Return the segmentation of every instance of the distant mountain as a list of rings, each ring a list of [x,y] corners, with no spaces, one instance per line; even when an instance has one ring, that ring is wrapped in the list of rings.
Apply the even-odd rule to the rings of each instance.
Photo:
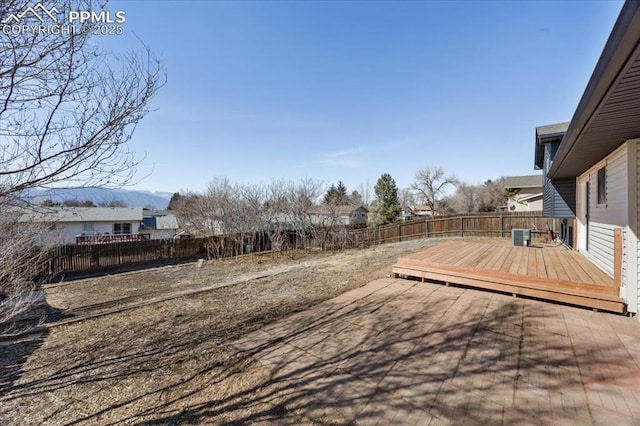
[[[31,195],[33,204],[38,204],[47,199],[60,203],[64,201],[76,199],[80,201],[89,200],[96,204],[103,203],[107,203],[118,200],[130,207],[152,207],[156,209],[166,209],[169,201],[173,194],[168,192],[161,192],[137,190],[109,189],[90,187],[88,188],[63,188],[40,190],[32,190]]]

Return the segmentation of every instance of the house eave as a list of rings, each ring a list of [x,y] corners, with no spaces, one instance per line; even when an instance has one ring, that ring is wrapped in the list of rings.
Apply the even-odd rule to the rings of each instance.
[[[560,145],[553,163],[548,172],[550,178],[566,178],[578,176],[598,161],[610,153],[627,140],[640,136],[640,108],[635,94],[640,90],[640,78],[638,78],[640,67],[640,1],[626,1],[623,7],[584,92]],[[536,150],[536,166],[538,166],[538,154]]]
[[[548,143],[557,142],[561,141],[566,132],[569,122],[565,122],[543,126],[536,127],[536,139],[535,137],[536,145],[535,154],[534,169],[539,170],[543,169],[544,155],[544,145]],[[549,128],[558,129],[557,131],[548,131]]]

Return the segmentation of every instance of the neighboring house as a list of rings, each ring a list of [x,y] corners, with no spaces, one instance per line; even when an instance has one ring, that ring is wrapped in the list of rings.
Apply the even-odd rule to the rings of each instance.
[[[141,232],[149,233],[152,239],[166,239],[175,236],[179,228],[177,215],[171,210],[160,210],[156,211],[148,209],[143,209],[143,220],[140,228]]]
[[[355,228],[359,228],[366,227],[369,210],[361,205],[346,205],[342,206],[324,205],[312,208],[309,212],[311,223],[315,225],[328,226],[342,225]]]
[[[108,239],[115,235],[120,239],[132,239],[138,235],[143,216],[143,208],[93,207],[38,207],[33,209],[26,210],[20,219],[21,222],[46,224],[48,228],[47,235],[42,237],[44,242],[51,243],[76,243],[79,237],[102,237]]]
[[[640,218],[640,1],[627,1],[624,5],[584,93],[570,122],[536,128],[535,166],[544,173],[544,214],[562,221],[561,237],[612,277],[619,277],[621,282],[620,295],[625,301],[629,312],[638,312],[638,285],[640,269],[640,249],[638,235]],[[616,254],[616,235],[621,235],[623,249]],[[616,255],[621,256],[621,261],[616,261]]]
[[[431,218],[436,215],[429,205],[413,205],[405,207],[402,211],[402,217],[403,221],[407,221],[412,220],[418,218]]]
[[[539,174],[538,175],[514,176],[504,178],[504,189],[513,193],[507,200],[507,210],[512,212],[535,211],[542,211],[543,207],[543,176]]]

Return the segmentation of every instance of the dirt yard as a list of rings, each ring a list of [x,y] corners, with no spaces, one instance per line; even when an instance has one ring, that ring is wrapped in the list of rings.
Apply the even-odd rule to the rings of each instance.
[[[269,371],[249,357],[241,357],[229,343],[269,323],[387,275],[397,256],[434,244],[437,240],[419,240],[344,252],[244,257],[240,259],[187,264],[74,281],[48,286],[45,290],[52,321],[44,333],[14,342],[0,342],[0,425],[47,424],[210,424],[291,419],[291,423],[309,423],[306,419],[292,418],[281,411],[277,399],[240,407],[228,404],[229,397],[248,389],[258,389],[269,382]],[[186,409],[207,406],[206,416],[191,418]],[[251,417],[252,411],[261,413],[259,418]]]

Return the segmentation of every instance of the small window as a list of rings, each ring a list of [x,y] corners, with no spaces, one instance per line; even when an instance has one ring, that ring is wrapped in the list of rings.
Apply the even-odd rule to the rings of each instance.
[[[597,172],[597,205],[606,205],[606,166],[601,168]]]
[[[113,228],[113,234],[131,234],[131,224],[129,223],[114,223]]]
[[[83,233],[90,234],[94,232],[94,227],[93,223],[83,223]]]

